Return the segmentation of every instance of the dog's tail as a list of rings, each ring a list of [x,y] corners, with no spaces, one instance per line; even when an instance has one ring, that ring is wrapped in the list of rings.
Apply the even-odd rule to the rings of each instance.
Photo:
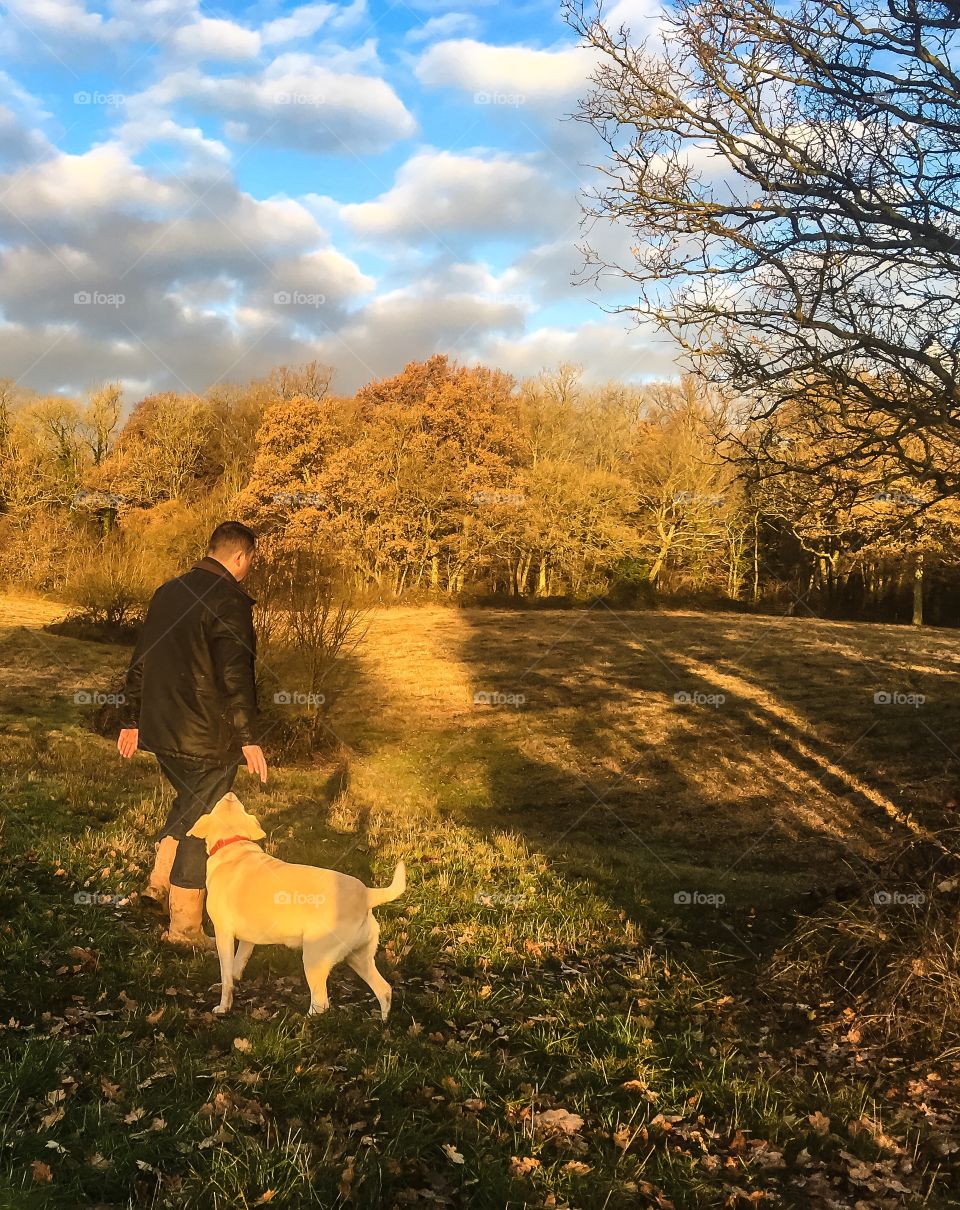
[[[402,895],[406,889],[406,874],[405,863],[401,860],[397,864],[391,885],[384,888],[367,888],[368,896],[368,904],[371,909],[381,904],[392,901]]]

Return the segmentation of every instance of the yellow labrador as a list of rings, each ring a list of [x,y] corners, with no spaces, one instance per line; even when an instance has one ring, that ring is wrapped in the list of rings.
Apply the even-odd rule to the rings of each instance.
[[[226,795],[186,833],[205,841],[207,850],[207,908],[213,923],[221,970],[221,1003],[212,1011],[223,1015],[232,1006],[234,981],[240,978],[255,944],[280,944],[302,949],[304,968],[311,995],[309,1014],[324,1012],[329,1006],[327,979],[332,967],[344,959],[369,985],[379,1001],[383,1021],[387,1020],[392,998],[391,987],[376,968],[375,957],[380,931],[371,909],[399,897],[406,889],[405,864],[399,861],[389,888],[369,888],[352,876],[312,866],[285,863],[264,853],[257,842],[267,835],[233,792]]]

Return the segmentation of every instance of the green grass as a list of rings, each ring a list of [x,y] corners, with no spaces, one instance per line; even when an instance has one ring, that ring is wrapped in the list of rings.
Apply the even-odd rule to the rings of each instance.
[[[383,948],[378,962],[395,987],[393,1014],[384,1028],[369,989],[345,968],[333,972],[330,1013],[310,1019],[299,954],[271,947],[255,950],[230,1017],[215,1018],[217,959],[164,949],[156,921],[123,897],[142,885],[167,800],[151,757],[121,762],[71,699],[77,687],[105,687],[125,652],[46,634],[25,604],[0,637],[9,676],[0,693],[3,822],[0,867],[0,1207],[474,1206],[493,1207],[932,1206],[955,1205],[957,1063],[923,1038],[913,1048],[853,1035],[866,1010],[857,990],[777,982],[772,958],[791,933],[809,895],[897,855],[910,835],[856,798],[863,784],[880,795],[919,770],[929,749],[876,737],[842,761],[837,681],[852,675],[840,641],[870,657],[936,669],[938,634],[893,653],[892,628],[842,629],[803,622],[733,666],[769,619],[644,618],[642,643],[624,638],[617,620],[589,618],[570,651],[570,615],[516,616],[402,611],[382,616],[367,641],[357,681],[330,721],[343,745],[328,764],[275,768],[264,792],[241,775],[237,791],[265,826],[277,857],[331,866],[382,884],[402,855],[410,872],[407,896],[379,910]],[[656,670],[671,656],[764,686],[762,698],[704,722],[672,708]],[[472,684],[509,684],[536,658],[528,714],[470,710]],[[683,887],[725,894],[723,906],[684,910],[672,898]],[[911,805],[930,828],[937,786],[927,784]],[[79,891],[121,897],[118,904],[75,903]],[[790,678],[804,649],[806,693]],[[926,672],[946,695],[953,673]],[[837,838],[852,811],[852,851]]]

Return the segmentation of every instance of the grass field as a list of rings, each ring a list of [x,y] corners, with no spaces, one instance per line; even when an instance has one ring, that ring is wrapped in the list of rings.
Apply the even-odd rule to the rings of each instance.
[[[375,613],[330,720],[333,756],[323,765],[274,768],[265,790],[241,773],[236,790],[268,830],[270,851],[386,883],[399,856],[408,863],[408,894],[378,911],[395,1008],[384,1028],[369,990],[346,968],[331,977],[331,1012],[311,1019],[298,953],[257,949],[229,1018],[215,1018],[217,959],[164,950],[157,923],[136,904],[167,799],[151,757],[122,763],[75,695],[109,688],[128,651],[44,631],[64,611],[48,602],[0,598],[0,748],[3,812],[0,857],[0,1207],[474,1206],[479,1207],[951,1207],[960,1199],[960,1053],[954,1040],[957,940],[928,924],[960,919],[956,813],[939,805],[960,780],[960,657],[954,632],[716,614],[399,609]],[[917,1025],[898,1029],[880,986],[839,951],[869,942],[877,962],[903,966],[898,1002]]]

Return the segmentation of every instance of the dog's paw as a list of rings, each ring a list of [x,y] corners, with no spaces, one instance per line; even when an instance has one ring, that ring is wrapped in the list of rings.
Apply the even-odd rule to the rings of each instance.
[[[229,1012],[229,1008],[225,1007],[221,1005],[216,1005],[212,1010],[213,1014],[218,1015],[225,1015]]]

